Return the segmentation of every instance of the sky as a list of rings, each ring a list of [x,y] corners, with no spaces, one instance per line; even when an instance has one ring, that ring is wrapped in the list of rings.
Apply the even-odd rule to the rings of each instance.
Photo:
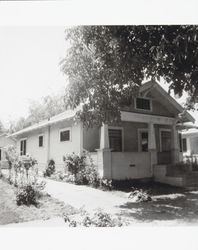
[[[66,76],[61,72],[59,63],[64,56],[66,51],[66,45],[64,32],[65,28],[60,26],[56,27],[33,27],[31,26],[27,27],[17,26],[19,27],[9,26],[1,27],[0,28],[0,120],[7,126],[9,120],[14,120],[22,116],[27,116],[30,100],[38,100],[43,96],[50,94],[58,94],[64,91],[66,84]]]
[[[64,31],[66,27],[62,26],[0,26],[0,119],[7,128],[9,125],[9,121],[13,121],[16,120],[22,116],[25,117],[28,115],[28,108],[31,101],[36,101],[49,94],[59,94],[63,92],[67,83],[66,76],[60,71],[60,62],[64,57],[67,47]],[[198,112],[192,113],[197,120],[198,118]],[[184,102],[184,97],[177,101],[181,103]],[[169,86],[164,84],[162,86],[167,90]]]

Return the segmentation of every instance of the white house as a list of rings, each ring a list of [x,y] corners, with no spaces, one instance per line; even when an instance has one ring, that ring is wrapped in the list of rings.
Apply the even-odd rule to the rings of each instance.
[[[184,131],[182,133],[182,139],[183,149],[183,153],[184,157],[189,156],[193,156],[198,158],[198,129],[194,128],[192,129],[188,129],[190,130]]]
[[[14,138],[10,137],[9,136],[9,135],[5,133],[1,133],[3,134],[0,134],[0,163],[1,167],[4,167],[6,165],[5,152],[6,147],[13,145],[14,147],[16,144],[16,140]]]
[[[166,178],[166,165],[179,162],[182,158],[181,136],[179,136],[178,130],[181,123],[178,115],[183,112],[183,108],[156,82],[152,81],[146,83],[141,87],[139,97],[132,99],[131,105],[122,107],[121,118],[120,124],[103,124],[101,128],[96,127],[88,129],[83,127],[83,123],[75,119],[76,110],[72,110],[66,111],[47,120],[38,123],[17,132],[11,135],[17,140],[17,150],[22,155],[28,153],[37,159],[41,170],[45,167],[48,160],[53,159],[57,168],[63,168],[63,163],[62,158],[65,154],[74,152],[80,154],[82,153],[84,149],[90,152],[97,167],[102,177],[113,179],[131,179],[150,178],[154,177],[156,180],[171,184],[175,180]],[[194,118],[189,113],[185,113],[182,121],[183,127],[186,122],[194,122]]]

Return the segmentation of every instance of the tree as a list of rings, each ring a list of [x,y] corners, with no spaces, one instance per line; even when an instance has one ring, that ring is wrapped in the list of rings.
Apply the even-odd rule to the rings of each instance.
[[[115,122],[120,120],[120,108],[125,104],[129,104],[132,96],[136,95],[144,79],[155,79],[159,80],[161,76],[169,85],[169,89],[174,91],[174,93],[181,96],[185,90],[190,96],[189,104],[197,102],[198,84],[198,26],[179,25],[181,26],[83,26],[70,28],[66,29],[66,41],[70,44],[66,56],[62,62],[62,69],[69,79],[69,84],[66,90],[66,96],[67,104],[73,108],[84,102],[83,111],[79,115],[84,124],[88,126],[95,124],[101,124],[101,122]]]
[[[6,131],[4,126],[2,122],[0,120],[0,134],[4,133]]]
[[[12,133],[16,131],[20,130],[33,124],[41,121],[42,120],[47,119],[64,111],[65,111],[65,109],[64,96],[56,95],[50,95],[43,97],[40,102],[38,101],[32,101],[30,104],[29,109],[29,113],[27,117],[27,118],[22,117],[20,118],[16,121],[10,121],[10,125],[9,132]]]

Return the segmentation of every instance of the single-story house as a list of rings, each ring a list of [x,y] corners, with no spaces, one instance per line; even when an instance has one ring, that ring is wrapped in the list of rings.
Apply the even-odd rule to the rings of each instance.
[[[181,123],[179,114],[183,112],[183,108],[155,81],[150,81],[142,85],[138,97],[132,98],[131,105],[122,107],[120,124],[104,124],[100,127],[88,128],[83,127],[82,122],[75,119],[76,110],[69,110],[48,119],[16,132],[11,136],[17,140],[17,150],[22,155],[28,153],[36,158],[41,169],[45,167],[48,160],[53,159],[58,169],[63,168],[63,155],[74,152],[78,154],[82,154],[83,150],[89,151],[92,157],[94,162],[97,166],[101,176],[111,179],[135,179],[154,178],[158,181],[169,183],[173,180],[166,180],[166,166],[169,164],[174,164],[182,160],[182,148],[181,137],[178,130]],[[185,122],[194,122],[194,118],[187,112],[182,116],[182,123],[184,127]]]
[[[194,128],[192,129],[188,129],[190,130],[184,131],[182,132],[182,136],[183,152],[183,156],[186,157],[192,156],[198,158],[198,129]]]
[[[8,146],[13,146],[11,145],[15,146],[16,144],[16,140],[8,135],[7,133],[4,133],[0,134],[0,164],[2,168],[5,164],[6,166],[5,150]]]

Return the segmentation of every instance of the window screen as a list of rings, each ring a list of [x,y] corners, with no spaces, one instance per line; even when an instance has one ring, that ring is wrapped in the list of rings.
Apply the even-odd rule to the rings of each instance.
[[[41,136],[43,135],[39,136],[39,147],[43,147],[43,136]]]
[[[161,131],[161,150],[162,152],[166,152],[171,150],[171,132],[169,131]]]
[[[70,130],[63,130],[65,131],[61,131],[60,134],[60,141],[69,141],[70,139]]]
[[[26,155],[26,140],[21,140],[20,143],[20,155]]]
[[[109,140],[110,148],[113,150],[111,151],[120,152],[122,151],[122,130],[120,129],[109,129]]]
[[[140,98],[136,98],[136,108],[139,109],[147,110],[151,110],[150,100],[148,99]]]
[[[187,152],[187,142],[186,138],[183,138],[182,140],[182,144],[183,152]]]
[[[148,132],[141,132],[141,151],[144,152],[148,152]]]

